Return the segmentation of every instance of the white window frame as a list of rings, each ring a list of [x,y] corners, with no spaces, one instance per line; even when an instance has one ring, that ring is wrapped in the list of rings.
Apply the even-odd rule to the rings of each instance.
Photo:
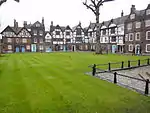
[[[40,45],[39,48],[39,50],[44,50],[44,49],[43,45]]]
[[[146,34],[146,40],[149,40],[150,40],[150,39],[148,39],[148,32],[150,32],[150,31],[147,31]]]
[[[132,30],[133,26],[133,24],[132,23],[128,23],[127,25],[127,29],[130,30]]]
[[[33,34],[36,35],[37,35],[37,30],[33,30]]]
[[[139,40],[140,42],[141,36],[140,32],[137,32],[135,38],[138,42]],[[139,34],[139,39],[137,39],[137,34]]]
[[[40,36],[44,36],[42,35],[44,34],[42,30],[40,30],[39,33]]]
[[[129,44],[128,47],[128,51],[132,52],[133,50],[133,44]],[[132,45],[132,50],[131,48]]]
[[[7,42],[10,43],[12,43],[12,39],[11,38],[7,38]]]
[[[141,28],[141,22],[136,22],[136,28]]]
[[[150,52],[150,51],[147,50],[148,47],[147,46],[150,46],[150,44],[146,44],[146,48],[146,52]]]
[[[27,43],[27,39],[23,38],[22,41],[22,43]]]
[[[150,25],[150,18],[149,20],[145,20],[145,27],[149,27]]]
[[[37,43],[37,38],[35,38],[34,39],[34,43]],[[35,40],[36,39],[36,42]]]
[[[125,37],[125,41],[129,41],[129,37],[128,36],[130,35],[126,34]]]
[[[129,41],[133,41],[134,39],[134,34],[133,33],[129,33]],[[130,36],[132,35],[132,40],[130,40]]]
[[[130,17],[131,21],[133,19],[135,19],[135,14],[131,14]]]
[[[8,45],[8,50],[12,50],[12,45]]]
[[[26,49],[29,50],[31,49],[30,45],[26,45]]]

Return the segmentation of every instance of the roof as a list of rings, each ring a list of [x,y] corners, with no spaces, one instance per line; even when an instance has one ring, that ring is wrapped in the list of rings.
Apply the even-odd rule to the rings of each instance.
[[[73,27],[72,30],[73,31],[74,31],[78,28],[76,27],[80,27],[83,31],[82,25],[81,27],[81,23],[79,23],[79,24]]]
[[[15,28],[16,27],[11,27],[16,34],[17,34],[21,31],[23,27],[19,27]]]
[[[129,17],[128,16],[129,15],[124,16],[113,19],[113,23],[117,25],[119,25],[124,24],[125,20]]]
[[[56,29],[61,29],[62,32],[64,32],[66,28],[67,27],[57,25],[55,26],[50,26],[50,32],[52,32]]]
[[[142,16],[145,14],[145,10],[136,10],[135,12],[136,16],[144,17]]]
[[[40,24],[40,26],[45,26],[43,24],[38,21],[35,22],[35,23],[30,26],[36,26],[36,24]]]

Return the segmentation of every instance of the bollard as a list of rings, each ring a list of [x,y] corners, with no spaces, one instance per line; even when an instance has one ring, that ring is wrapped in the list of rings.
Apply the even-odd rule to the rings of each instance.
[[[147,79],[146,82],[145,91],[145,95],[148,95],[149,93],[149,79]]]
[[[108,71],[111,71],[111,63],[108,63]]]
[[[96,72],[96,64],[94,64],[92,68],[93,68],[92,73],[93,76],[95,76]]]
[[[124,62],[122,61],[121,69],[122,68],[123,70],[124,66]]]
[[[118,83],[117,82],[117,72],[115,72],[114,75],[114,84]]]
[[[138,66],[140,66],[140,60],[138,60]]]
[[[148,57],[147,61],[147,65],[149,65],[150,63],[149,64],[150,59]]]
[[[130,68],[130,61],[128,61],[128,68]]]

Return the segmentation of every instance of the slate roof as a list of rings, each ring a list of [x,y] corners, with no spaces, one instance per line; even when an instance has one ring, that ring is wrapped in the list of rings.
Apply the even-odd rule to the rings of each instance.
[[[124,16],[113,19],[112,23],[115,23],[113,24],[119,25],[124,24],[125,20],[129,17],[128,16],[127,14],[126,16]]]
[[[73,27],[72,30],[73,31],[75,31],[78,26],[81,27],[82,30],[84,30],[81,25],[81,23],[79,23],[79,24]]]
[[[15,28],[16,27],[11,27],[16,34],[17,34],[21,31],[23,27],[19,27]]]

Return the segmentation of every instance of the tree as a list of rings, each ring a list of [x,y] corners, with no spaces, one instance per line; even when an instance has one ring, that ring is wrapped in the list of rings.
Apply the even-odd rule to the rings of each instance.
[[[4,3],[8,1],[6,0],[0,0],[0,6]],[[19,2],[21,0],[15,0],[13,1]]]
[[[83,6],[84,4],[87,8],[88,9],[89,9],[93,12],[96,17],[96,24],[97,28],[96,35],[96,54],[102,54],[102,49],[100,43],[100,37],[99,24],[99,20],[100,10],[100,6],[101,6],[106,2],[114,1],[115,0],[85,0],[85,2],[83,2]],[[87,2],[89,1],[90,3]]]

